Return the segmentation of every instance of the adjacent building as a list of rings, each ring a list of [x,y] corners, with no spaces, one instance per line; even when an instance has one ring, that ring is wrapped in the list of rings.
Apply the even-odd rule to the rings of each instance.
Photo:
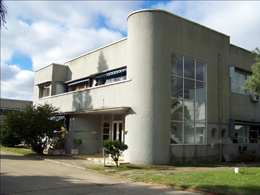
[[[23,100],[14,99],[10,99],[0,98],[0,120],[1,122],[0,127],[1,127],[3,123],[3,119],[5,115],[6,115],[12,111],[21,110],[27,105],[32,105],[33,103],[33,101]]]
[[[254,150],[260,155],[260,105],[258,97],[251,96],[250,91],[244,91],[240,88],[251,73],[251,65],[255,62],[251,52],[230,44],[230,37],[221,33],[163,10],[142,10],[131,13],[128,17],[128,34],[127,38],[82,55],[63,64],[54,63],[35,71],[34,104],[42,104],[46,102],[60,108],[60,115],[65,116],[64,124],[69,132],[66,142],[65,151],[70,153],[73,138],[81,138],[83,142],[79,149],[81,154],[91,154],[101,152],[103,141],[107,139],[124,141],[129,147],[124,153],[126,161],[139,164],[168,164],[182,162],[194,162],[219,160],[230,154],[238,154],[245,151]]]

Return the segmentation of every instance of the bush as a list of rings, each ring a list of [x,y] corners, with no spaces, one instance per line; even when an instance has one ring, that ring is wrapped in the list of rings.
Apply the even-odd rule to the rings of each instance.
[[[0,141],[3,146],[12,147],[16,146],[14,145],[19,145],[22,141],[22,139],[14,133],[8,129],[4,128],[1,129],[1,134]]]
[[[247,152],[241,153],[238,155],[232,155],[231,159],[231,163],[235,163],[248,162],[253,162],[257,160],[257,156],[256,151],[251,151]]]
[[[118,140],[110,141],[112,140],[105,140],[103,144],[103,145],[106,149],[105,148],[106,153],[111,154],[112,159],[115,161],[116,165],[117,169],[118,167],[118,163],[119,157],[122,153],[123,151],[128,149],[128,146],[122,142]]]

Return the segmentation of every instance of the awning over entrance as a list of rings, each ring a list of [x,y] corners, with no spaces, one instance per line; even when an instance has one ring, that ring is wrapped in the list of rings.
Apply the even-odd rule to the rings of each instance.
[[[49,119],[52,120],[59,121],[64,120],[65,116],[54,116]]]
[[[62,115],[67,115],[84,114],[103,114],[108,113],[106,114],[112,113],[117,114],[115,113],[122,114],[127,113],[130,109],[130,107],[115,107],[111,108],[104,108],[94,109],[84,110],[80,110],[69,112],[59,113]]]
[[[250,126],[260,126],[260,122],[250,121],[246,121],[240,120],[230,119],[229,122],[229,137],[235,137],[235,125]]]

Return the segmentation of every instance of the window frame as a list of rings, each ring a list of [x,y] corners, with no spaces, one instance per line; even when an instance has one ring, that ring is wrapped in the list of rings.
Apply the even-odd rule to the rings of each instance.
[[[182,70],[180,70],[180,65],[177,66],[176,72],[174,75],[174,67],[173,69],[174,60],[171,61],[171,76],[170,74],[171,79],[171,114],[170,112],[171,118],[171,136],[177,132],[173,130],[174,126],[178,126],[181,125],[181,144],[175,141],[177,143],[169,143],[172,145],[207,145],[207,62],[202,60],[183,55],[175,53],[171,53],[171,59],[175,57],[172,56],[178,56],[174,59],[176,59],[176,63],[182,63]],[[192,78],[185,77],[185,63],[185,59],[190,59],[186,61],[193,60],[193,74]],[[178,119],[176,120],[172,118],[173,113],[178,114],[173,111],[175,107],[172,107],[176,99],[182,108],[181,115],[182,119],[180,120]],[[186,143],[188,142],[185,137],[185,124],[192,124],[193,134],[193,139],[191,143]],[[185,94],[185,80],[192,81],[193,83],[193,87],[194,93],[193,97],[187,97]],[[193,107],[192,111],[193,115],[192,120],[185,120],[185,103],[187,104],[189,102],[193,102]],[[182,80],[181,86],[183,91],[181,95],[178,92],[174,93],[179,96],[173,96],[174,94],[172,92],[174,85],[174,83],[178,78]],[[204,106],[204,120],[197,118],[197,114],[196,107],[200,104]],[[198,90],[197,86],[199,86],[202,84],[205,97],[201,98],[197,97]],[[202,76],[201,73],[197,73],[197,63],[199,66],[203,65],[201,70],[204,72]],[[201,130],[203,131],[202,142],[197,140],[201,140]],[[201,78],[197,79],[198,74]],[[179,92],[180,88],[179,90],[177,85],[176,87]],[[202,83],[199,85],[197,84]],[[182,75],[179,74],[182,73]]]

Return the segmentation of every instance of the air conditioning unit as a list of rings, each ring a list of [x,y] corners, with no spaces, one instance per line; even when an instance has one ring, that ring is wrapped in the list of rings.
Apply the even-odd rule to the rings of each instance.
[[[251,95],[251,100],[254,102],[259,102],[260,100],[259,96]]]

